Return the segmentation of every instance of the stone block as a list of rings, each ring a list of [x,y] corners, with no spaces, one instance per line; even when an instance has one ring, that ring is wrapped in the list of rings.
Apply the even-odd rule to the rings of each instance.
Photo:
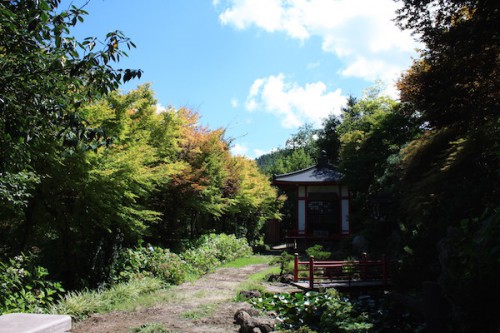
[[[69,332],[72,327],[72,321],[69,315],[32,314],[20,313],[12,313],[0,316],[0,333],[60,333]]]

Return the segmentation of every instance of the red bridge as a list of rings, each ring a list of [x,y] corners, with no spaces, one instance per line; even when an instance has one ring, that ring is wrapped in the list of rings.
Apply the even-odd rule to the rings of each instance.
[[[341,290],[366,289],[384,289],[390,284],[388,273],[388,262],[384,256],[381,260],[368,260],[365,255],[361,260],[329,261],[315,261],[312,255],[308,261],[299,261],[299,256],[295,253],[294,270],[294,281],[292,284],[302,289],[306,289],[315,290],[323,288],[335,288]]]

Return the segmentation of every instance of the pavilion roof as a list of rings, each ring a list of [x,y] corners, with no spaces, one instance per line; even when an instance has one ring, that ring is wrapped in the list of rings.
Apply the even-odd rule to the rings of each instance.
[[[285,174],[277,175],[273,175],[273,184],[278,185],[297,185],[301,184],[316,185],[328,185],[341,183],[343,176],[333,165],[326,163],[321,163],[321,162],[316,165],[308,168]]]

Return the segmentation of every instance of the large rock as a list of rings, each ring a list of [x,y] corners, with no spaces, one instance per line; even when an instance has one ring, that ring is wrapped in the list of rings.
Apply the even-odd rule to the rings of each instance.
[[[240,309],[235,313],[234,317],[236,324],[240,325],[239,333],[267,333],[272,332],[275,326],[275,321],[269,318],[253,317],[248,312],[256,313],[251,309]]]
[[[258,291],[254,290],[251,290],[247,291],[240,291],[240,296],[244,297],[245,299],[249,299],[262,297],[262,294]]]
[[[66,315],[33,314],[20,313],[13,313],[0,316],[0,333],[61,333],[70,331],[72,326],[72,321],[70,316]]]

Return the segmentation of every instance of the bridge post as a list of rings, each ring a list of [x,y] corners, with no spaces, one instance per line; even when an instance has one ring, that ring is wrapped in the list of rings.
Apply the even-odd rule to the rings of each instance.
[[[360,270],[361,272],[361,279],[364,280],[368,278],[367,275],[367,262],[368,262],[367,258],[367,254],[368,253],[364,252],[362,254],[362,259],[360,263],[362,266]]]
[[[299,259],[299,255],[300,254],[296,253],[294,255],[294,269],[293,280],[294,282],[298,282],[298,273]]]
[[[383,283],[385,287],[387,285],[388,277],[388,271],[386,255],[385,254],[382,256],[382,260],[383,278]]]
[[[309,263],[309,288],[312,289],[313,289],[314,285],[314,256],[310,256]]]

